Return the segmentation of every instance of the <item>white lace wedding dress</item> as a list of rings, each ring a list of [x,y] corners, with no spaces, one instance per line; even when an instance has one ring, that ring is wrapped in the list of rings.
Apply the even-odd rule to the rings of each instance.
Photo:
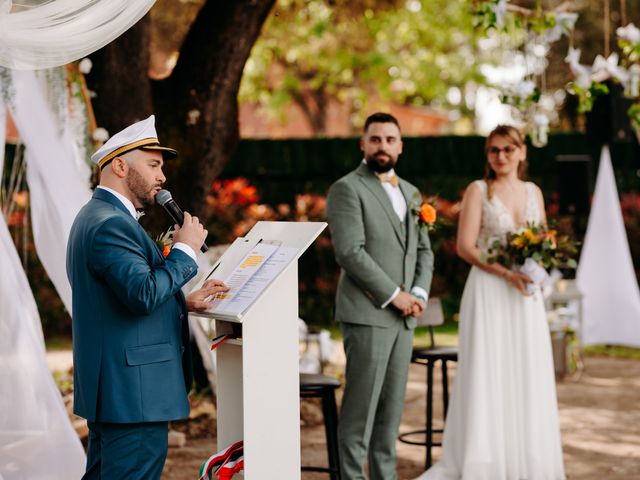
[[[561,480],[565,478],[560,437],[550,338],[542,296],[539,291],[531,296],[525,297],[501,278],[473,266],[465,286],[460,309],[459,360],[446,422],[441,460],[417,480]],[[494,240],[515,229],[513,218],[496,195],[487,199],[487,184],[483,181],[476,181],[483,194],[482,222],[478,245],[484,253]],[[527,222],[540,222],[540,211],[534,184],[527,183],[528,198],[525,218]]]

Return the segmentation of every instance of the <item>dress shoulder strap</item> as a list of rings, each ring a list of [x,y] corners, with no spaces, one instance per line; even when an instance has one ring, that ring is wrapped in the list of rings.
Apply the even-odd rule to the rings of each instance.
[[[532,222],[536,223],[540,221],[540,216],[538,200],[536,189],[536,185],[532,182],[526,182],[527,197],[526,206],[526,218],[528,222]]]
[[[481,179],[473,182],[473,184],[477,186],[480,190],[482,195],[483,200],[487,200],[487,191],[488,187],[486,181]]]

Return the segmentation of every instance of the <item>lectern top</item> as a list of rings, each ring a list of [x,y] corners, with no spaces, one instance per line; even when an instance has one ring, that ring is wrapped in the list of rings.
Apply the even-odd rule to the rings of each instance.
[[[272,222],[262,221],[257,223],[245,237],[237,238],[225,252],[202,282],[208,278],[216,278],[224,280],[230,288],[229,292],[221,295],[212,301],[212,310],[198,314],[224,320],[239,322],[244,315],[266,291],[269,287],[287,268],[292,263],[296,261],[327,225],[323,222]]]

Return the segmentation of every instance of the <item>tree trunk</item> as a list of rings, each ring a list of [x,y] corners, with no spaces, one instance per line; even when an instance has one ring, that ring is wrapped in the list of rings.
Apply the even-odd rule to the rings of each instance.
[[[200,10],[182,46],[177,64],[170,76],[164,80],[153,81],[148,78],[149,54],[149,16],[145,17],[122,36],[92,56],[94,67],[88,78],[89,87],[96,92],[95,110],[98,125],[107,129],[111,135],[132,123],[154,113],[160,142],[178,150],[179,158],[166,164],[167,186],[184,209],[205,218],[205,201],[212,184],[232,156],[239,139],[237,95],[245,63],[275,0],[208,0]]]
[[[325,90],[323,86],[318,89],[313,91],[301,91],[293,90],[289,92],[294,102],[300,108],[307,119],[315,136],[324,136],[327,130],[326,119],[326,107]]]
[[[90,56],[94,66],[86,78],[89,88],[96,93],[96,98],[92,102],[98,125],[104,128],[112,135],[129,125],[150,115],[154,111],[148,74],[149,62],[150,20],[148,14],[124,34]]]
[[[205,216],[205,200],[214,180],[221,172],[235,150],[239,139],[237,95],[245,63],[275,0],[253,0],[213,1],[209,0],[201,9],[189,32],[181,49],[178,61],[170,77],[156,84],[153,91],[154,104],[159,116],[158,129],[164,141],[176,147],[180,153],[180,159],[168,168],[170,186],[175,190],[175,197],[181,199],[187,209],[201,217]]]

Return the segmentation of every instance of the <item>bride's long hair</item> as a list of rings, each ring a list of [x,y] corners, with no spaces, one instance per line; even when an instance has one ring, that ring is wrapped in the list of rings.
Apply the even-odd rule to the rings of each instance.
[[[506,138],[514,145],[520,149],[524,144],[524,140],[519,130],[511,125],[497,125],[489,134],[485,142],[485,154],[486,158],[484,179],[488,187],[488,198],[491,199],[493,192],[493,183],[496,178],[496,172],[492,169],[488,160],[488,149],[493,138],[497,136]],[[527,176],[528,161],[525,159],[519,163],[517,172],[519,180],[525,180]]]

